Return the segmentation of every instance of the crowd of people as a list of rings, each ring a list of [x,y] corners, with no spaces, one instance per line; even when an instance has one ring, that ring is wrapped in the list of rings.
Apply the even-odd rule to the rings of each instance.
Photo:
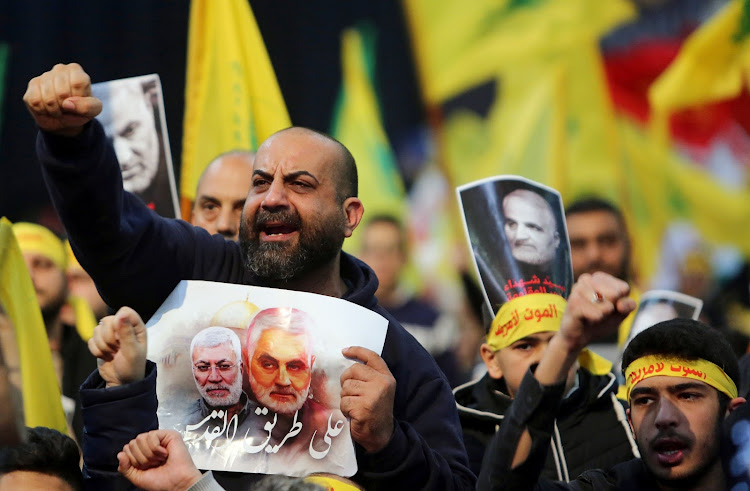
[[[409,255],[404,224],[393,216],[366,217],[358,194],[357,167],[348,149],[330,136],[296,126],[272,134],[255,152],[237,150],[215,157],[199,180],[191,223],[160,216],[124,188],[117,156],[96,117],[103,103],[91,94],[90,79],[81,66],[60,64],[30,81],[24,100],[39,129],[37,153],[51,198],[65,229],[72,256],[58,237],[40,225],[20,222],[13,227],[37,293],[74,440],[50,429],[32,428],[25,443],[0,449],[0,490],[11,489],[318,489],[748,489],[750,468],[742,459],[747,430],[746,378],[723,331],[695,320],[670,319],[645,330],[625,346],[620,374],[586,348],[596,340],[626,341],[640,294],[631,269],[631,244],[621,211],[603,199],[586,198],[565,209],[575,283],[565,297],[547,293],[521,296],[505,304],[516,307],[515,322],[509,329],[507,307],[491,313],[483,301],[474,302],[474,322],[484,330],[481,336],[465,336],[464,318],[444,312],[404,287],[400,277]],[[200,469],[193,463],[191,443],[157,416],[157,365],[148,359],[148,320],[181,280],[204,280],[314,293],[349,301],[384,317],[389,325],[381,353],[351,345],[342,354],[355,362],[342,371],[337,411],[348,420],[357,466],[352,477],[317,473],[300,478]],[[303,428],[312,428],[311,376],[316,365],[304,312],[293,309],[265,309],[255,314],[245,341],[229,326],[212,326],[193,338],[189,353],[193,379],[199,395],[185,424],[194,426],[220,412],[247,433],[257,420],[247,417],[267,407],[294,428],[300,414]],[[551,268],[565,237],[546,200],[526,189],[508,194],[498,211],[504,215],[503,231],[513,256],[536,272]],[[359,228],[363,246],[357,257],[342,251],[342,243]],[[518,309],[532,309],[540,297],[549,307],[548,314],[518,318]]]

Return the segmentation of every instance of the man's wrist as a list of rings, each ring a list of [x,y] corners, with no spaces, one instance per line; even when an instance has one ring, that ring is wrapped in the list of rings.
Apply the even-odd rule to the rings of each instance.
[[[43,131],[63,137],[70,138],[75,138],[79,136],[84,130],[85,125],[75,127],[71,128],[64,128],[52,131],[46,130],[41,130]]]
[[[557,350],[566,357],[576,358],[585,347],[585,342],[582,341],[580,337],[570,336],[559,330],[550,341],[548,350],[550,348]]]
[[[535,378],[543,385],[546,386],[558,384],[566,379],[568,371],[575,361],[582,348],[576,348],[576,344],[571,344],[558,333],[552,337],[543,357],[534,373]]]

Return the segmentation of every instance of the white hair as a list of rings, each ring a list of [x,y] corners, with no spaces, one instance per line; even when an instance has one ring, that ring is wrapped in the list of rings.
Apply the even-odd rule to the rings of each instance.
[[[230,329],[223,327],[213,326],[202,330],[192,338],[190,350],[191,356],[196,347],[214,347],[226,343],[230,343],[236,355],[237,363],[242,363],[241,352],[241,343],[239,338],[235,332]]]
[[[247,344],[248,350],[248,357],[252,358],[262,332],[268,329],[278,329],[293,335],[304,336],[308,360],[309,364],[313,353],[313,337],[310,330],[314,325],[314,320],[309,314],[299,309],[288,307],[278,307],[263,310],[257,313],[250,325]]]

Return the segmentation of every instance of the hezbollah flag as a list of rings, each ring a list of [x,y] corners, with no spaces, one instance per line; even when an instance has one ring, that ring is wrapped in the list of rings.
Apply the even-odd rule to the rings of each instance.
[[[722,184],[706,170],[682,158],[656,141],[646,132],[632,122],[622,119],[619,123],[626,159],[625,180],[631,197],[632,233],[640,252],[636,259],[646,278],[656,271],[661,236],[671,221],[679,220],[689,221],[713,244],[734,244],[744,255],[750,255],[750,236],[743,232],[750,221],[750,196],[745,189],[731,189]]]
[[[262,38],[247,0],[193,0],[191,4],[188,45],[188,58],[185,97],[182,164],[180,188],[183,216],[189,216],[189,211],[201,173],[214,157],[221,153],[235,149],[255,150],[270,134],[292,125]]]
[[[14,328],[20,361],[25,425],[30,427],[43,426],[55,429],[67,434],[67,425],[61,402],[61,395],[53,365],[48,339],[32,282],[17,241],[13,233],[10,221],[3,217],[0,221],[0,302],[8,315]]]
[[[455,185],[498,174],[517,174],[545,184],[560,191],[565,201],[584,195],[596,194],[617,201],[622,199],[623,193],[620,146],[613,109],[607,90],[597,39],[583,41],[573,49],[540,59],[532,58],[497,72],[494,84],[494,93],[486,117],[469,108],[456,109],[454,104],[445,109],[440,135],[444,167]]]
[[[537,0],[533,1],[513,0],[473,0],[469,2],[457,2],[453,0],[405,0],[404,4],[420,75],[425,101],[431,105],[441,103],[495,76],[500,67],[510,68],[517,63],[545,57],[577,48],[583,42],[599,37],[602,32],[635,13],[633,6],[628,2],[621,0],[602,1],[598,0]]]
[[[367,25],[359,29],[346,29],[342,35],[342,87],[336,106],[332,128],[332,135],[348,148],[357,162],[359,182],[359,196],[364,205],[367,215],[391,214],[402,220],[406,206],[406,202],[403,182],[381,121],[377,98],[373,86],[375,51],[375,31],[371,26]],[[356,233],[347,242],[346,247],[347,251],[358,251],[359,237]]]
[[[657,136],[662,143],[668,142],[668,121],[670,114],[678,110],[732,98],[738,95],[746,87],[750,78],[750,5],[747,1],[733,0],[697,30],[686,40],[677,57],[649,89],[649,101],[653,110],[652,123]]]
[[[484,0],[460,5],[448,1],[406,0],[405,5],[409,20],[425,99],[429,105],[441,105],[441,123],[438,133],[441,162],[454,186],[496,174],[518,174],[558,189],[565,199],[593,192],[615,199],[621,194],[616,131],[611,104],[608,97],[598,47],[599,38],[610,29],[635,15],[632,5],[625,1],[572,0],[564,2],[545,0],[531,2]],[[491,86],[492,98],[485,102],[486,112],[477,109],[475,104],[462,106],[461,100],[470,97],[480,84]]]

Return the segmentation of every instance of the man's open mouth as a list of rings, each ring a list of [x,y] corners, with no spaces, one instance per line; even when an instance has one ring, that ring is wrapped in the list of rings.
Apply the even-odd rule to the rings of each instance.
[[[678,465],[683,461],[685,452],[689,447],[689,445],[681,439],[675,438],[663,438],[655,441],[652,445],[653,450],[656,452],[657,459],[659,463],[665,466],[674,466]]]
[[[269,223],[261,226],[261,232],[269,237],[280,237],[288,235],[293,233],[298,230],[296,226],[288,224],[278,223]]]

